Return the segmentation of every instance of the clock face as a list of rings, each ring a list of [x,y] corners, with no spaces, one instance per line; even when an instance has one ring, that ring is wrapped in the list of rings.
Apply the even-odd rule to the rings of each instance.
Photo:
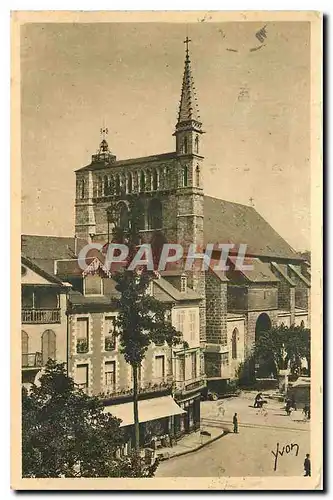
[[[27,269],[23,266],[21,266],[21,276],[25,276],[27,273]]]

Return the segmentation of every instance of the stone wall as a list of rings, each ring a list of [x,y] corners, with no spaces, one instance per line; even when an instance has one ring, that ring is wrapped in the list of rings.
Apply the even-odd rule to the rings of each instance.
[[[227,345],[227,282],[221,281],[210,269],[206,273],[206,281],[205,285],[206,291],[206,341],[210,343],[214,343],[223,345]]]

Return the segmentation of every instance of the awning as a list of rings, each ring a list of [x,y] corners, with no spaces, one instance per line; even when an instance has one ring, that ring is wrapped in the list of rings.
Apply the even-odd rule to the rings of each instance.
[[[181,409],[171,396],[158,397],[158,398],[144,400],[138,402],[139,423],[141,423],[174,415],[178,415],[186,413],[182,408]],[[113,416],[122,420],[120,427],[122,427],[135,424],[134,423],[133,402],[104,407],[104,412],[112,414]]]

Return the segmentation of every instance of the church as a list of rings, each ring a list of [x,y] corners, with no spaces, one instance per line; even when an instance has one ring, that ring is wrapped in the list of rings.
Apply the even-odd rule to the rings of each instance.
[[[184,278],[188,287],[200,298],[199,309],[200,313],[199,326],[200,344],[204,359],[204,368],[208,385],[214,385],[235,378],[238,367],[249,355],[258,335],[272,326],[281,324],[310,326],[310,266],[269,224],[253,207],[207,196],[204,192],[205,158],[201,155],[204,127],[200,118],[187,37],[183,78],[177,123],[174,130],[170,130],[174,137],[175,145],[174,151],[143,157],[121,160],[110,150],[105,133],[97,153],[92,155],[90,164],[76,171],[75,234],[77,239],[93,242],[105,243],[110,241],[111,205],[117,207],[117,216],[121,225],[128,224],[128,201],[135,197],[141,208],[140,233],[142,243],[151,242],[156,235],[161,235],[166,242],[182,244],[185,249],[192,243],[203,250],[207,244],[232,244],[237,248],[242,244],[247,247],[246,256],[253,269],[248,271],[237,269],[232,250],[228,262],[229,271],[214,271],[212,267],[204,271],[194,269],[185,273],[179,270],[161,272],[163,278],[180,291]],[[218,251],[214,251],[214,258],[219,259]]]

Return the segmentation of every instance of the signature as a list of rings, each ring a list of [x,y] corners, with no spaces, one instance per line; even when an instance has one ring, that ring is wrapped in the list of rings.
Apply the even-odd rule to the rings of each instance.
[[[278,462],[279,455],[282,456],[285,454],[289,454],[293,452],[294,449],[296,449],[295,456],[298,456],[299,450],[299,445],[295,443],[288,444],[283,446],[283,447],[280,451],[280,446],[277,442],[276,451],[277,452],[271,451],[274,457],[274,469],[272,470],[276,471]]]

